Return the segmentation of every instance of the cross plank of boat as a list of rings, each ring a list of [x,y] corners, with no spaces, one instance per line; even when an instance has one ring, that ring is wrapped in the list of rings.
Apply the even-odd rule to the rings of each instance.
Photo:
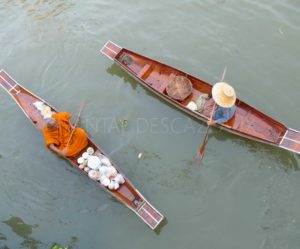
[[[121,47],[113,42],[109,41],[101,48],[101,53],[117,64],[138,81],[142,85],[171,104],[198,119],[204,121],[209,121],[210,113],[195,111],[188,108],[188,105],[191,101],[195,102],[202,94],[211,94],[212,85],[200,79],[179,70],[175,68]],[[224,124],[216,125],[220,128],[234,134],[278,147],[300,154],[300,132],[290,128],[239,99],[236,102],[237,109],[233,118]],[[191,94],[183,100],[177,100],[169,96],[166,89],[169,83],[175,76],[182,76],[186,77],[191,81],[192,87]]]
[[[155,230],[165,217],[151,205],[145,198],[133,185],[125,176],[118,165],[111,161],[118,172],[122,174],[126,181],[116,190],[111,190],[104,186],[98,181],[95,180],[96,184],[103,189],[116,198],[136,214],[152,229]],[[46,122],[40,111],[38,111],[34,105],[37,101],[43,102],[45,104],[50,107],[52,112],[57,113],[57,110],[42,99],[38,97],[20,85],[9,75],[4,70],[0,70],[0,85],[16,102],[33,125],[41,132]],[[89,138],[87,147],[83,149],[84,152],[88,147],[92,147],[95,150],[94,155],[103,155],[110,159],[108,155]],[[77,163],[77,159],[82,155],[79,152],[79,156],[71,158],[67,158],[71,165],[80,170],[82,174],[89,175],[83,170],[79,169],[79,164]]]

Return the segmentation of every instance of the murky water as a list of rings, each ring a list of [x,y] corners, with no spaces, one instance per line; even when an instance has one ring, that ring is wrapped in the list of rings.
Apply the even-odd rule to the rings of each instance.
[[[100,48],[108,40],[188,72],[210,82],[217,82],[227,65],[226,80],[234,86],[240,98],[294,128],[300,129],[299,108],[300,77],[299,73],[300,3],[294,0],[259,1],[208,0],[204,1],[176,0],[153,1],[137,0],[114,1],[94,0],[0,0],[0,65],[20,83],[58,108],[76,115],[81,100],[85,99],[87,104],[82,117],[81,125],[86,128],[92,138],[108,152],[147,199],[167,217],[167,224],[157,233],[152,232],[132,212],[109,196],[65,162],[47,151],[43,146],[43,139],[30,124],[14,102],[4,91],[0,91],[0,126],[1,130],[0,151],[1,184],[0,199],[0,248],[50,248],[55,243],[80,248],[124,248],[252,249],[300,249],[300,190],[299,156],[265,145],[242,139],[215,129],[211,130],[202,168],[193,166],[193,157],[203,137],[199,133],[205,126],[156,98],[100,53]],[[128,126],[120,126],[120,120],[128,120]],[[143,153],[142,159],[138,159],[138,153]]]

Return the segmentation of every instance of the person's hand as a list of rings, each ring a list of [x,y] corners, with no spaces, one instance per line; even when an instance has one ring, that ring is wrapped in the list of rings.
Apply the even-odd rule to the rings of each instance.
[[[217,122],[214,120],[209,120],[208,122],[207,120],[207,125],[210,126],[215,125]]]
[[[67,153],[67,148],[63,148],[65,149],[61,150],[60,155],[64,157],[65,157]]]

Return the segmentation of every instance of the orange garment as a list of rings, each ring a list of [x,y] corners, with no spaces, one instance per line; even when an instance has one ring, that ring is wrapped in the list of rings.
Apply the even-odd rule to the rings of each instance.
[[[69,139],[72,132],[72,128],[71,128],[69,119],[73,116],[66,112],[61,112],[52,115],[52,118],[56,119],[58,123],[58,129],[51,130],[46,126],[44,127],[43,132],[45,138],[45,142],[47,149],[50,144],[54,144],[58,149],[63,150],[67,145]],[[88,140],[86,132],[80,128],[76,128],[74,132],[68,147],[66,154],[67,157],[71,157],[76,155],[88,145]]]

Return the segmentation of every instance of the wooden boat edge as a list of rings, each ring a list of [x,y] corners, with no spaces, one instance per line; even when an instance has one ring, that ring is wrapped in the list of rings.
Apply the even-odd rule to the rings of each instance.
[[[113,192],[117,192],[115,191],[111,191],[102,185],[100,183],[89,178],[91,180],[97,184],[97,185],[119,201],[121,203],[128,207],[128,208],[136,214],[146,223],[148,227],[154,230],[158,227],[165,218],[158,210],[154,208],[148,200],[136,189],[132,183],[126,176],[121,169],[118,164],[116,164],[108,154],[104,152],[104,150],[98,145],[89,137],[88,138],[90,142],[90,143],[96,146],[96,148],[103,152],[122,174],[126,180],[126,184],[128,184],[139,196],[142,200],[150,205],[161,217],[161,219],[154,227],[145,220],[137,211],[138,207],[133,208],[133,207],[129,205],[117,195]],[[1,73],[5,73],[7,75],[21,88],[27,92],[35,98],[42,101],[54,110],[56,111],[58,110],[42,98],[33,93],[24,87],[20,84],[10,75],[3,69],[1,69],[0,72],[0,79],[6,80],[1,76]],[[13,94],[0,84],[0,85],[4,90],[6,92],[10,95],[17,104],[22,111],[36,129],[39,130],[33,121],[26,112],[17,99]],[[67,159],[72,166],[73,167],[78,168],[76,167],[75,167],[73,162],[71,159],[67,158]],[[80,172],[84,174],[88,177],[86,173],[81,171]]]
[[[123,48],[109,40],[101,49],[101,53],[108,57],[110,57],[104,52],[104,48],[109,42],[121,49],[115,52],[115,56],[110,59],[120,66],[143,86],[164,100],[173,105],[177,108],[186,113],[191,115],[195,118],[202,121],[208,121],[204,117],[201,118],[199,114],[195,114],[194,112],[179,104],[175,101],[155,89],[147,84],[133,72],[132,72],[121,63],[117,58],[124,52],[128,52],[138,56],[170,68],[180,72],[194,78],[199,79],[192,75],[186,73],[178,69],[164,63],[162,63],[146,56],[142,55],[130,50]],[[290,148],[296,145],[284,146],[281,145],[285,136],[278,137],[277,141],[280,137],[281,139],[275,143],[240,132],[238,132],[226,125],[219,125],[218,123],[217,127],[233,134],[252,140],[271,145],[277,147],[282,148],[295,153],[300,154],[300,137],[296,139],[297,146],[297,150]],[[300,134],[300,132],[296,130],[292,129],[275,119],[270,116],[239,99],[243,103],[251,108],[261,115],[268,118],[271,122],[277,125],[284,127],[285,131],[293,130]],[[211,85],[208,81],[203,83]]]

